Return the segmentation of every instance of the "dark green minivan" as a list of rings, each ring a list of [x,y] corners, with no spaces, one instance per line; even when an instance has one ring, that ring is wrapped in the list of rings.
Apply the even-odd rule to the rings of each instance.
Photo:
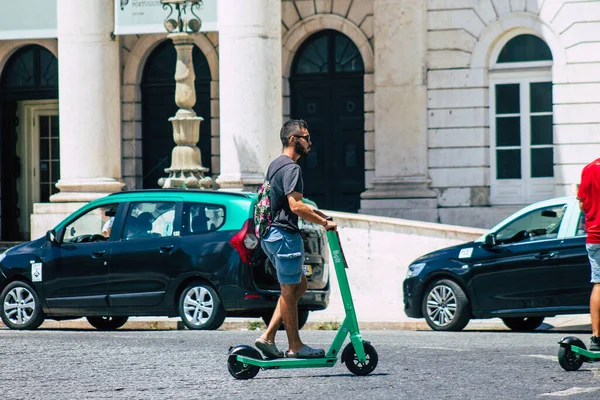
[[[262,317],[267,323],[270,319],[280,293],[274,269],[264,254],[254,233],[252,215],[257,198],[256,193],[171,189],[167,190],[145,190],[116,193],[88,203],[48,232],[45,237],[13,247],[0,256],[0,315],[5,325],[12,329],[36,329],[46,318],[59,320],[85,317],[97,329],[116,329],[124,325],[130,316],[179,316],[189,329],[218,329],[227,316]],[[304,269],[310,286],[299,304],[301,326],[305,323],[310,311],[326,309],[329,299],[328,249],[323,228],[301,220],[305,249]]]

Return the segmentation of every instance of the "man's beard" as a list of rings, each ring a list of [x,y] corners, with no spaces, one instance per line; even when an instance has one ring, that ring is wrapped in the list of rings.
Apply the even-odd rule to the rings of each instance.
[[[305,149],[303,145],[300,141],[296,141],[294,145],[294,148],[295,152],[301,156],[307,156],[310,150],[310,147],[306,148]]]

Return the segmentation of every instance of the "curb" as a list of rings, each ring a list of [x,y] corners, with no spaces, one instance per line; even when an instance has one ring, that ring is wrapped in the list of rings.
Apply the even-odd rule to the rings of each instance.
[[[183,323],[183,322],[175,318],[171,319],[166,318],[164,319],[130,319],[120,330],[188,330]],[[360,328],[364,330],[408,330],[410,331],[431,330],[425,322],[421,321],[409,322],[359,322]],[[97,330],[89,324],[86,319],[77,319],[75,320],[64,320],[62,321],[50,320],[45,321],[38,329],[45,330]],[[261,319],[240,319],[237,321],[232,318],[233,321],[225,321],[218,330],[221,331],[228,331],[263,330],[267,327]],[[306,331],[311,330],[338,330],[340,322],[307,322],[302,330]],[[490,325],[489,329],[502,329],[501,327]],[[0,323],[0,329],[8,329],[1,321]]]
[[[153,330],[157,331],[174,330],[188,330],[179,318],[158,318],[132,317],[120,330]],[[394,322],[358,322],[361,330],[387,330],[410,331],[432,331],[423,319],[414,321]],[[547,323],[543,323],[535,332],[591,332],[591,325],[587,324],[585,320],[579,319],[563,321],[557,321],[553,318]],[[239,318],[228,318],[218,330],[225,331],[265,330],[266,326],[261,319]],[[48,330],[97,330],[89,324],[85,318],[60,321],[47,320],[37,329]],[[463,331],[510,331],[500,320],[493,319],[489,320],[472,320]],[[340,322],[322,322],[309,322],[303,327],[302,331],[315,330],[335,330],[339,328]],[[0,321],[0,331],[9,329]]]

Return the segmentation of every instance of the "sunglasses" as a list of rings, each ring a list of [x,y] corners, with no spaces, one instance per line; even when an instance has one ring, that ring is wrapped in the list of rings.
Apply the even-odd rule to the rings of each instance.
[[[310,134],[308,135],[291,135],[294,137],[298,138],[302,138],[306,140],[308,142],[312,141],[311,140],[311,138]]]

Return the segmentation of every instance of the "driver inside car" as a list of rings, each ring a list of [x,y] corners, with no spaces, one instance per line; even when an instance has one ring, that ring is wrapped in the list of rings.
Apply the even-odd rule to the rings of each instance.
[[[115,216],[108,216],[111,212],[111,210],[105,210],[103,220],[105,221],[102,227],[102,231],[101,234],[105,237],[109,239],[112,228],[114,221]]]

